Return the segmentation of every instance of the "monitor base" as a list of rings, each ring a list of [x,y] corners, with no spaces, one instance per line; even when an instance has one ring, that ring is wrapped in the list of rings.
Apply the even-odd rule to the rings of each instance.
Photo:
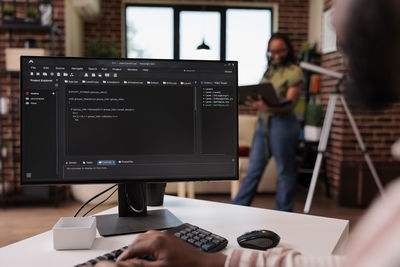
[[[117,214],[103,215],[94,216],[96,217],[96,223],[99,234],[104,237],[109,236],[127,234],[145,232],[152,229],[155,230],[160,230],[167,229],[181,225],[182,223],[179,219],[168,210],[166,209],[155,210],[147,211],[147,215],[143,216],[127,217],[121,217]]]

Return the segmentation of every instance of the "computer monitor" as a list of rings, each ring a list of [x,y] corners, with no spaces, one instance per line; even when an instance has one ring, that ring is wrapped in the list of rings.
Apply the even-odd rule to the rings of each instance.
[[[229,180],[238,179],[237,92],[237,61],[167,60],[145,59],[104,59],[61,57],[40,57],[22,56],[21,61],[21,184],[66,184],[117,183],[119,187],[119,215],[97,216],[97,224],[100,234],[104,236],[172,227],[181,223],[173,214],[164,209],[146,212],[145,184],[151,182]]]

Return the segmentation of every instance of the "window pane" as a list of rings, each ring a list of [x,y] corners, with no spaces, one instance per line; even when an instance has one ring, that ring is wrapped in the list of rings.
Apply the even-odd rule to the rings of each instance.
[[[192,11],[182,11],[180,14],[180,59],[195,59],[220,60],[220,12]],[[197,47],[202,44],[203,40],[210,48],[209,50],[202,49],[198,50]]]
[[[227,13],[227,43],[226,47],[227,55],[227,60],[237,60],[239,63],[239,85],[246,85],[259,83],[265,70],[267,65],[266,53],[269,37],[270,39],[272,26],[271,19],[271,10],[249,9],[228,9],[226,15]]]
[[[173,59],[173,8],[148,7],[126,7],[126,27],[127,49],[127,58],[152,58]]]

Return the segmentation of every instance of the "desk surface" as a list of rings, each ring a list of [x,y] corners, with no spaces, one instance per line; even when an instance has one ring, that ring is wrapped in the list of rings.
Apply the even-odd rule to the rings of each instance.
[[[239,247],[236,240],[238,236],[248,231],[258,229],[267,229],[278,233],[281,237],[280,247],[294,248],[306,255],[325,255],[342,253],[348,238],[349,222],[344,220],[263,209],[239,206],[200,200],[182,198],[170,196],[166,196],[164,200],[164,208],[167,208],[183,222],[187,222],[198,226],[227,238],[229,242],[225,252]],[[72,266],[103,254],[131,243],[135,236],[135,234],[110,237],[105,237],[98,236],[90,250],[79,250],[57,251],[53,249],[52,236],[52,230],[43,233],[5,247],[0,248],[0,265],[9,267],[16,266]],[[102,214],[117,213],[117,207],[101,213]]]

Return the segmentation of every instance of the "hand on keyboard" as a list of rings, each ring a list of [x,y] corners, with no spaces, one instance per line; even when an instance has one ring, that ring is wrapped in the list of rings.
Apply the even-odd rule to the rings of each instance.
[[[147,259],[141,259],[140,256],[147,255],[153,255],[150,259],[157,261],[159,265],[166,266],[173,266],[177,267],[182,266],[224,266],[226,256],[222,254],[205,253],[206,248],[210,251],[217,248],[221,249],[226,246],[227,240],[204,230],[188,224],[183,225],[165,232],[154,231],[150,231],[137,237],[129,247],[124,247],[119,254],[118,261],[123,261],[126,266],[153,266],[151,262]],[[192,239],[197,241],[193,243],[189,241],[184,242],[182,237],[189,235]],[[101,266],[117,266],[112,261],[107,264],[104,261]],[[90,264],[96,264],[97,258],[86,262]],[[203,238],[199,240],[192,238],[201,234]],[[173,235],[180,235],[179,238],[174,237]],[[100,257],[106,257],[106,254]],[[199,241],[202,245],[200,243],[194,244]],[[209,243],[213,242],[215,245]]]

